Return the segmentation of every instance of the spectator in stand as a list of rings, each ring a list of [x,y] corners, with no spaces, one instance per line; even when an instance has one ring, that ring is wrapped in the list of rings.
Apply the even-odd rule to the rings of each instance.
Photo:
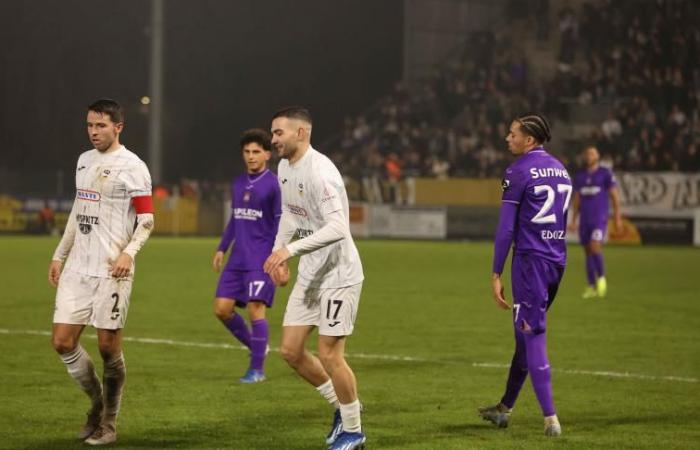
[[[402,162],[398,155],[394,152],[387,155],[384,161],[384,168],[390,196],[390,199],[393,199],[394,203],[398,205],[403,203],[402,188]]]
[[[53,235],[55,231],[55,214],[53,209],[51,208],[48,200],[44,200],[44,205],[38,214],[39,232],[43,234],[49,234]]]

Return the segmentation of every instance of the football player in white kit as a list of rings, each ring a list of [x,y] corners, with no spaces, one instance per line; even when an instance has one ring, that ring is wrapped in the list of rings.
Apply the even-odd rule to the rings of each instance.
[[[77,437],[92,445],[103,445],[116,441],[116,419],[119,409],[125,376],[125,368],[121,345],[122,333],[128,309],[134,270],[134,258],[149,237],[154,225],[150,174],[144,161],[120,144],[119,137],[124,125],[122,108],[115,100],[101,99],[89,105],[87,115],[87,131],[94,148],[80,155],[76,168],[76,197],[62,238],[49,265],[48,280],[57,290],[53,323],[52,344],[65,364],[70,375],[90,398],[92,403],[86,423]],[[78,342],[85,325],[91,325],[97,329],[98,345],[104,363],[103,386],[98,379],[92,359]]]
[[[360,408],[355,377],[344,357],[346,337],[353,333],[364,276],[359,255],[350,232],[348,199],[342,176],[329,158],[315,150],[310,143],[312,120],[309,111],[299,106],[277,111],[272,120],[272,143],[281,158],[277,172],[282,194],[282,215],[273,251],[266,261],[264,268],[276,283],[285,284],[284,271],[280,269],[290,257],[301,255],[297,278],[284,314],[281,352],[284,358],[297,373],[310,383],[336,408],[332,428],[325,441],[334,449],[362,448],[366,439],[361,427]],[[318,358],[305,349],[306,340],[315,327],[319,329]],[[299,239],[290,243],[294,235]]]

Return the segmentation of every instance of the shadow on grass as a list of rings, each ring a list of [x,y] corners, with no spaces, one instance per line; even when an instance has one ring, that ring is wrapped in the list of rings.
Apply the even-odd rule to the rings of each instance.
[[[243,449],[279,449],[302,450],[324,448],[323,439],[327,430],[319,424],[314,423],[312,427],[305,426],[302,414],[287,416],[290,420],[285,423],[283,427],[274,427],[274,432],[264,433],[265,424],[280,422],[280,413],[263,415],[258,413],[254,418],[241,417],[233,419],[239,421],[235,428],[220,420],[199,422],[194,418],[184,426],[174,423],[169,426],[160,426],[151,428],[139,427],[128,432],[119,434],[117,442],[106,448],[158,449],[171,448],[210,449],[216,448]],[[57,438],[47,439],[37,435],[36,439],[25,442],[14,448],[29,449],[84,449],[93,448],[80,441],[70,438]],[[241,434],[241,428],[247,431]],[[314,432],[318,427],[318,435]]]

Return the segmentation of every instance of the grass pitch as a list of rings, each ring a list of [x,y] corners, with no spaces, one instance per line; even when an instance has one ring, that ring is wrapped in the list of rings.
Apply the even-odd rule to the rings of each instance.
[[[700,397],[700,250],[675,247],[607,247],[605,252],[609,289],[608,299],[581,300],[584,279],[582,250],[571,246],[569,263],[560,292],[549,314],[549,353],[553,369],[554,397],[564,434],[555,440],[543,437],[541,413],[528,380],[507,430],[496,429],[477,417],[475,408],[500,400],[513,347],[510,313],[497,309],[490,296],[491,245],[487,243],[377,241],[359,241],[366,276],[355,333],[348,342],[349,362],[355,371],[364,408],[363,423],[370,448],[451,449],[492,448],[699,448],[700,422],[697,407]],[[247,367],[248,356],[213,316],[211,307],[217,275],[209,267],[216,239],[152,238],[137,259],[137,272],[125,333],[127,381],[119,423],[117,448],[152,448],[322,449],[332,412],[323,399],[287,367],[277,352],[270,352],[266,367],[268,382],[247,387],[236,383]],[[46,282],[47,269],[57,238],[0,237],[2,268],[0,302],[0,448],[85,448],[73,438],[82,424],[89,403],[67,374],[49,341],[55,291]],[[290,287],[278,290],[271,316],[271,346],[279,345],[281,319]],[[87,329],[81,340],[102,373],[93,330]]]

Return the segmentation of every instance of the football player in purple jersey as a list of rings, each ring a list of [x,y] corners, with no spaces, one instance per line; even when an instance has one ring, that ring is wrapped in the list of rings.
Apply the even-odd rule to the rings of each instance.
[[[232,214],[213,259],[214,271],[220,271],[223,265],[225,254],[233,242],[233,249],[218,282],[214,307],[215,314],[236,339],[251,350],[249,369],[239,381],[243,383],[254,383],[264,381],[264,365],[269,339],[269,329],[266,317],[266,308],[271,307],[274,299],[275,286],[268,274],[263,271],[263,262],[272,249],[277,231],[281,214],[281,196],[277,177],[268,169],[268,162],[271,156],[271,136],[266,130],[250,129],[243,134],[240,145],[247,171],[232,182]],[[250,328],[244,318],[235,311],[236,306],[247,309],[250,321]]]
[[[562,433],[552,398],[551,370],[547,354],[546,339],[546,325],[547,311],[553,302],[563,275],[566,262],[566,216],[572,192],[572,184],[568,173],[561,162],[547,152],[542,145],[551,139],[549,124],[541,114],[529,113],[518,117],[511,124],[507,140],[509,149],[517,158],[506,170],[502,184],[503,192],[498,228],[496,233],[492,276],[493,297],[500,308],[507,310],[512,308],[505,298],[501,277],[508,253],[513,245],[511,276],[513,303],[513,322],[516,344],[504,395],[498,404],[479,409],[479,416],[501,427],[506,427],[513,407],[528,374],[544,416],[544,431],[547,436],[558,436]]]
[[[574,230],[578,223],[580,242],[584,246],[586,257],[586,269],[588,285],[582,296],[586,298],[605,297],[607,293],[607,282],[605,276],[602,248],[606,233],[609,210],[609,198],[612,202],[615,229],[619,231],[622,227],[622,222],[619,204],[619,193],[615,177],[610,169],[599,164],[600,156],[596,147],[590,146],[583,151],[583,157],[586,168],[575,174],[573,181],[574,189],[573,214],[571,226]]]

